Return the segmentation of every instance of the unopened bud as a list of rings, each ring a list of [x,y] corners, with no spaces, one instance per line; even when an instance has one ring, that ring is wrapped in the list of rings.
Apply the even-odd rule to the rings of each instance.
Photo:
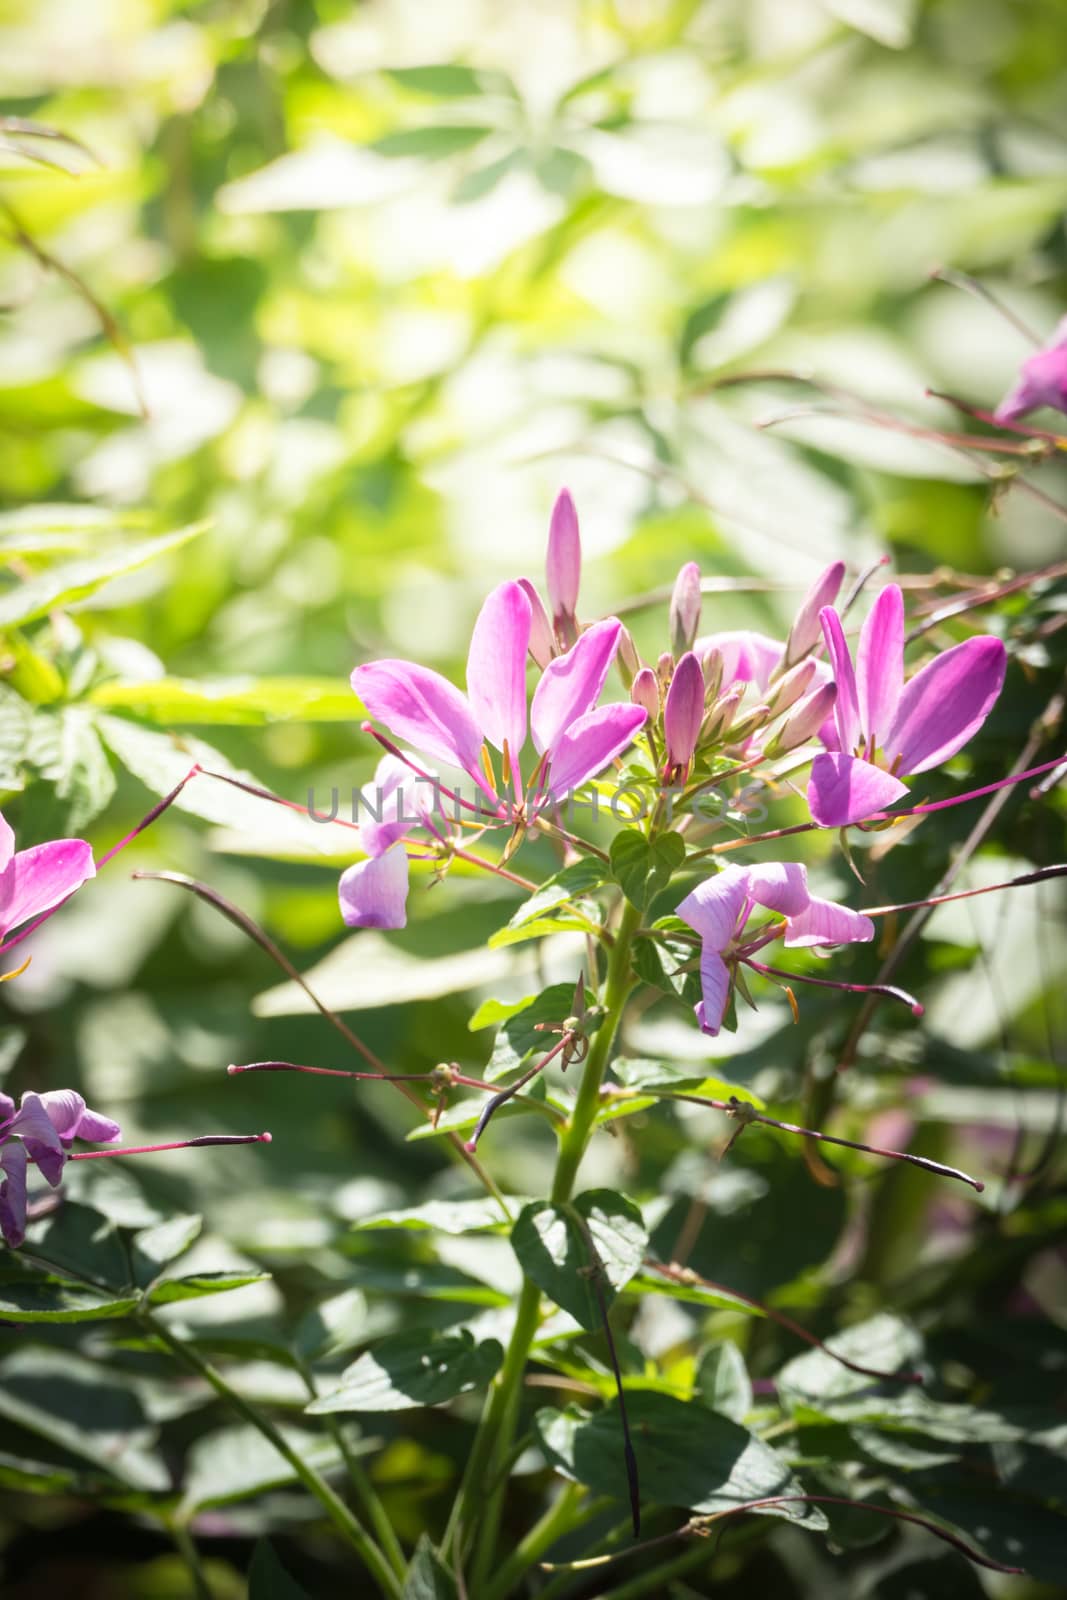
[[[729,690],[712,706],[705,719],[701,737],[702,743],[720,739],[728,732],[731,727],[738,708],[744,696],[746,685],[738,685]]]
[[[817,670],[817,665],[814,659],[808,657],[789,670],[772,685],[768,703],[776,716],[782,714],[798,701],[807,691]]]
[[[625,626],[621,625],[616,660],[616,665],[625,687],[629,690],[634,678],[641,669],[642,663],[632,636]]]
[[[706,651],[702,658],[702,665],[706,696],[710,700],[715,700],[718,696],[722,682],[724,667],[724,662],[721,650],[713,646]]]
[[[544,669],[556,653],[556,647],[550,620],[540,596],[532,581],[521,577],[518,581],[530,602],[531,614],[531,626],[529,640],[529,652],[538,667]]]
[[[581,545],[577,512],[569,491],[565,489],[560,492],[553,509],[550,525],[546,564],[547,588],[555,626],[559,630],[573,623],[577,610],[581,568]]]
[[[670,603],[669,618],[670,641],[672,653],[677,660],[687,651],[691,650],[698,630],[701,610],[700,570],[694,561],[683,565],[678,574]]]
[[[633,703],[645,709],[650,721],[654,723],[658,717],[660,708],[660,692],[656,674],[648,667],[642,667],[634,678],[630,688],[630,696]]]
[[[780,727],[768,749],[768,754],[777,755],[784,754],[798,747],[814,736],[833,710],[837,692],[835,683],[824,683],[798,703]]]
[[[845,562],[837,561],[826,568],[810,587],[801,604],[789,634],[782,662],[783,670],[789,668],[806,655],[821,638],[820,615],[822,609],[833,604],[841,587],[845,572]]]
[[[674,669],[674,659],[670,652],[663,652],[658,659],[656,671],[660,686],[665,689],[669,683]]]
[[[664,726],[668,763],[679,768],[686,768],[691,760],[697,746],[704,714],[704,686],[700,663],[691,651],[683,654],[675,670],[666,698],[664,710]]]

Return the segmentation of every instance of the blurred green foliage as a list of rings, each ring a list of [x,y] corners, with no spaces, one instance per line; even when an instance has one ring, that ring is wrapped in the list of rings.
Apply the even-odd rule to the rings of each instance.
[[[1008,386],[1027,343],[991,307],[928,275],[940,264],[978,274],[1044,336],[1067,305],[1067,31],[1062,0],[0,0],[0,788],[21,843],[87,833],[100,853],[197,760],[251,774],[292,801],[365,781],[375,758],[346,679],[356,660],[413,655],[454,674],[483,592],[500,577],[536,571],[560,482],[578,501],[587,560],[587,615],[669,584],[681,560],[696,559],[722,592],[705,596],[704,625],[782,631],[805,584],[829,558],[857,569],[887,553],[917,606],[950,600],[969,576],[1041,569],[1063,558],[1067,495],[1056,454],[1007,476],[996,458],[934,438],[971,427],[928,388],[989,408]],[[469,1178],[386,1087],[284,1077],[227,1078],[224,1067],[262,1057],[347,1066],[341,1043],[237,930],[169,885],[130,880],[130,868],[175,867],[207,880],[255,916],[398,1070],[454,1059],[477,1071],[494,1040],[467,1025],[480,1001],[513,1001],[575,976],[567,939],[484,948],[517,908],[510,886],[454,869],[445,886],[418,878],[404,934],[339,936],[336,879],[346,840],[205,777],[32,944],[32,967],[0,992],[7,1014],[2,1063],[14,1090],[73,1083],[121,1122],[130,1142],[272,1127],[272,1145],[71,1170],[67,1190],[83,1205],[36,1226],[57,1258],[97,1251],[102,1284],[123,1282],[107,1254],[179,1212],[206,1220],[180,1263],[167,1270],[247,1274],[244,1288],[182,1300],[178,1321],[237,1387],[289,1423],[300,1448],[330,1471],[342,1446],[363,1455],[402,1540],[437,1537],[477,1416],[477,1405],[377,1415],[336,1439],[300,1419],[308,1395],[288,1346],[334,1387],[342,1366],[373,1337],[431,1332],[451,1353],[451,1395],[484,1384],[519,1267],[500,1230],[421,1208],[472,1200]],[[798,1148],[751,1129],[720,1165],[721,1117],[646,1107],[610,1120],[582,1177],[636,1197],[666,1261],[684,1236],[691,1266],[726,1289],[767,1299],[822,1336],[857,1324],[886,1363],[925,1361],[937,1417],[883,1388],[833,1396],[795,1337],[726,1297],[669,1297],[635,1278],[620,1295],[615,1318],[626,1377],[652,1390],[640,1405],[675,1417],[677,1396],[759,1419],[759,1379],[805,1395],[786,1455],[873,1499],[895,1492],[1031,1576],[994,1588],[955,1553],[831,1518],[836,1559],[798,1527],[722,1544],[713,1591],[724,1596],[1050,1596],[1061,1591],[1065,1489],[1063,1157],[1055,1152],[1066,1029],[1064,904],[1055,884],[944,908],[896,973],[927,1004],[922,1028],[882,1008],[860,1042],[841,1124],[993,1177],[982,1200],[945,1194],[924,1173],[834,1157],[842,1182],[820,1187]],[[218,1598],[333,1593],[352,1577],[281,1461],[116,1321],[46,1325],[27,1317],[35,1292],[11,1269],[1,1313],[0,1538],[5,1592],[161,1600],[190,1592],[160,1522],[195,1520]],[[722,1074],[786,1113],[819,1099],[856,1010],[804,995],[798,1027],[775,1000],[714,1049],[662,1002],[632,1023],[626,1054]],[[1009,685],[995,715],[949,773],[928,776],[924,794],[996,780],[1033,730],[1032,763],[1062,750],[1065,587],[1051,577],[1023,586],[977,616],[1010,643]],[[866,841],[862,904],[912,900],[929,892],[968,835],[975,807],[933,818],[892,848]],[[993,882],[1065,858],[1062,796],[1011,795],[960,882]],[[540,1408],[507,1526],[516,1541],[546,1504],[550,1473],[582,1447],[601,1452],[614,1423]],[[544,1193],[552,1140],[544,1117],[500,1117],[482,1154],[519,1195]],[[596,1334],[542,1350],[544,1368],[608,1398],[606,1350]],[[755,1403],[706,1353],[739,1347],[757,1384]],[[798,848],[833,893],[853,881],[823,846]],[[665,635],[662,607],[627,618],[655,661]],[[677,1593],[708,1593],[710,1555]],[[944,1413],[981,1404],[976,1436]],[[852,952],[841,969],[872,977],[870,954]]]

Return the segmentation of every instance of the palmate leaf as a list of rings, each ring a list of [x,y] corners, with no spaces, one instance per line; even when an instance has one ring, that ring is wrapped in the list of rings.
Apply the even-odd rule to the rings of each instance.
[[[695,1403],[660,1394],[637,1391],[627,1393],[626,1406],[644,1501],[701,1513],[729,1511],[755,1499],[804,1494],[804,1489],[784,1458],[742,1426]],[[534,1419],[534,1431],[551,1464],[565,1476],[626,1503],[628,1492],[618,1405],[616,1401],[591,1415],[572,1406],[565,1411],[541,1410]],[[761,1508],[762,1514],[780,1517],[812,1529],[825,1529],[828,1521],[820,1508],[797,1500]]]

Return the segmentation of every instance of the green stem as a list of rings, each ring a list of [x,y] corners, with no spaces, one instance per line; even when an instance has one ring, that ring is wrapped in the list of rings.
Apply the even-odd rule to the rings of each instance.
[[[177,1520],[169,1524],[169,1529],[175,1545],[189,1573],[197,1600],[216,1600],[206,1576],[195,1541],[184,1521]]]
[[[175,1336],[168,1326],[146,1308],[139,1313],[143,1323],[177,1360],[203,1378],[238,1415],[263,1435],[289,1464],[305,1487],[319,1502],[337,1529],[354,1548],[388,1600],[400,1600],[401,1583],[378,1546],[354,1515],[320,1474],[303,1459],[298,1450],[291,1446],[277,1427],[231,1387],[217,1370],[199,1354],[193,1346]]]
[[[485,1591],[484,1600],[508,1600],[521,1578],[553,1544],[561,1534],[568,1531],[574,1526],[573,1515],[586,1491],[582,1486],[570,1482],[562,1490],[497,1571],[495,1576]]]
[[[348,1476],[356,1498],[381,1544],[384,1553],[399,1578],[404,1579],[408,1563],[386,1510],[371,1481],[352,1449],[335,1414],[327,1414],[325,1418],[326,1425],[344,1460]],[[312,1401],[317,1394],[310,1370],[302,1359],[295,1358],[301,1374]]]
[[[523,1376],[540,1315],[540,1291],[526,1278],[520,1296],[515,1325],[503,1367],[483,1419],[453,1513],[448,1536],[453,1537],[475,1518],[468,1516],[468,1503],[474,1495],[483,1499],[470,1593],[483,1594],[494,1557],[506,1483],[503,1465],[512,1441],[521,1398]],[[641,923],[641,911],[626,900],[610,953],[603,993],[604,1019],[593,1037],[573,1111],[561,1138],[550,1199],[556,1206],[568,1201],[595,1123],[602,1084],[621,1016],[633,983],[630,958],[632,944]]]

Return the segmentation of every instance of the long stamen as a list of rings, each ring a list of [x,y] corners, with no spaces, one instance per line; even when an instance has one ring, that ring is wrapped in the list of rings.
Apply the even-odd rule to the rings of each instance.
[[[373,738],[382,748],[402,762],[419,777],[435,785],[437,792],[445,796],[459,806],[478,813],[479,808],[441,783],[439,779],[430,774],[377,729],[370,721],[364,721],[361,725],[361,730]]]
[[[319,1067],[284,1061],[260,1061],[240,1064],[230,1063],[226,1069],[228,1075],[234,1076],[249,1072],[262,1072],[283,1071],[360,1080],[400,1083],[434,1082],[437,1075],[434,1071],[420,1073],[402,1074]],[[448,1077],[450,1082],[458,1085],[494,1092],[494,1085],[483,1080],[465,1075],[449,1067]]]
[[[272,1143],[272,1136],[269,1131],[257,1134],[243,1135],[204,1135],[185,1140],[148,1145],[107,1148],[98,1150],[73,1152],[68,1159],[74,1161],[163,1152],[179,1149],[226,1145],[244,1145],[256,1143]]]
[[[886,915],[958,901],[1006,889],[1039,883],[1050,879],[1067,875],[1067,864],[1059,864],[994,884],[954,893],[932,896],[925,899],[864,909],[862,914],[869,917]]]
[[[872,824],[895,820],[903,817],[923,815],[952,807],[1014,785],[1030,778],[1039,776],[1057,767],[1064,765],[1065,757],[1061,754],[1050,761],[957,796],[891,812],[880,810],[856,825],[863,829]]]
[[[850,983],[786,971],[760,963],[745,957],[746,963],[763,975],[835,990],[868,995],[876,994],[899,1001],[909,1007],[915,1017],[924,1015],[924,1007],[916,998],[900,988],[889,985],[875,984],[871,985]]]

